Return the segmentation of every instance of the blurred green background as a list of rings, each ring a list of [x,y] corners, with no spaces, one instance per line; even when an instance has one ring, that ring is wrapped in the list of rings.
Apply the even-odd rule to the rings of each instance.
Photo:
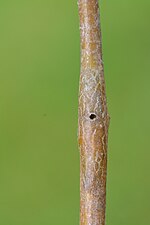
[[[64,0],[65,1],[43,0],[0,0],[0,225],[79,225],[79,154],[77,142],[77,123],[78,89],[80,66],[79,33],[79,21],[76,1]],[[107,225],[146,225],[150,223],[150,110],[150,0],[121,1],[115,0],[113,1],[101,1],[101,15],[103,38],[103,49],[108,105],[111,120],[109,132],[109,149],[107,195]]]

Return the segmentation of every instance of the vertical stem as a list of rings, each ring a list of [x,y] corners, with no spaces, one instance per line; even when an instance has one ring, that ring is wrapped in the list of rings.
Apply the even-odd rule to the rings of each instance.
[[[100,23],[98,0],[78,0],[80,22],[81,54],[81,69],[80,80],[79,103],[79,125],[78,138],[80,150],[80,225],[104,225],[105,223],[106,188],[107,156],[107,144],[108,134],[109,118],[107,110],[105,88],[102,54]]]

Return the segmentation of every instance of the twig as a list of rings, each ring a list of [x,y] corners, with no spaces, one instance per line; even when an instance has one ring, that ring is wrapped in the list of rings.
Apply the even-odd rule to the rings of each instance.
[[[78,0],[80,22],[81,54],[81,69],[80,80],[79,103],[79,125],[78,138],[80,150],[80,225],[104,225],[105,223],[106,188],[107,156],[107,144],[108,136],[109,116],[107,111],[104,76],[102,56],[101,34],[99,12],[98,0]]]

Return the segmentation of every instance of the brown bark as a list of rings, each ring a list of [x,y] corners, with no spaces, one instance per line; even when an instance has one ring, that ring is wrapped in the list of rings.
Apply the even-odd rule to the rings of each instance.
[[[80,150],[80,225],[104,225],[105,223],[106,188],[107,156],[107,142],[108,136],[109,116],[107,110],[105,88],[102,54],[100,23],[98,0],[78,0],[80,22],[81,54],[81,69],[80,80],[79,103],[79,125],[78,138]]]

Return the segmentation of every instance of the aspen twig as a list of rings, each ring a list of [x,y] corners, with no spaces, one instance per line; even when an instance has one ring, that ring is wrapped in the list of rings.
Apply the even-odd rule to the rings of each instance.
[[[81,69],[80,80],[79,103],[79,123],[78,138],[80,150],[80,225],[105,225],[106,187],[107,159],[107,144],[108,136],[109,116],[107,111],[104,76],[102,56],[102,52],[101,35],[98,0],[78,0],[78,3],[80,22],[81,56]]]

